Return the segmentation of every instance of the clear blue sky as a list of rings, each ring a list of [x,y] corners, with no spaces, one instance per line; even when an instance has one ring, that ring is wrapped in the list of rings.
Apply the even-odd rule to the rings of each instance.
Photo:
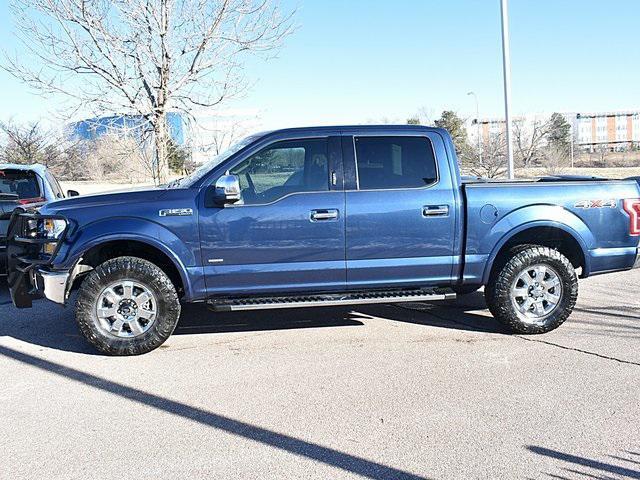
[[[296,21],[300,28],[287,41],[278,58],[269,62],[253,61],[248,65],[247,76],[257,81],[249,95],[228,107],[260,111],[263,127],[341,123],[359,123],[382,118],[403,120],[422,107],[437,114],[444,109],[454,109],[464,116],[475,117],[475,103],[466,93],[471,90],[477,92],[481,116],[502,116],[502,92],[499,0],[284,0],[285,9],[298,6]],[[510,0],[510,9],[514,112],[590,111],[640,108],[640,0]],[[55,99],[44,100],[29,93],[25,87],[0,71],[1,120],[13,116],[17,119],[28,120],[44,117],[55,104]],[[6,0],[0,0],[0,45],[10,51],[15,48]]]

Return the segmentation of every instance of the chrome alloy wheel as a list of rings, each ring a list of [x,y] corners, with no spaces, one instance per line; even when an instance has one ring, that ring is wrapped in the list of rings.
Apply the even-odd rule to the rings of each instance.
[[[552,314],[558,306],[562,298],[562,283],[557,272],[547,264],[537,264],[525,268],[516,278],[510,289],[510,296],[517,315],[522,321],[535,325],[544,323],[544,320]]]
[[[96,311],[98,322],[98,327],[106,334],[122,338],[136,337],[146,332],[156,319],[158,305],[155,296],[149,288],[137,282],[122,280],[106,287],[99,296],[96,306]]]

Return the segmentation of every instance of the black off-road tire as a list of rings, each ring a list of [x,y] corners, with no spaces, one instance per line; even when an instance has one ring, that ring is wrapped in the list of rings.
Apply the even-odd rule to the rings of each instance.
[[[135,257],[120,257],[107,261],[100,265],[85,278],[78,293],[76,305],[76,320],[83,336],[100,351],[106,354],[119,356],[138,355],[152,351],[164,343],[174,331],[181,313],[181,307],[175,287],[165,272],[151,262]],[[139,336],[130,338],[122,338],[107,334],[98,327],[97,302],[103,290],[112,283],[127,279],[147,286],[153,293],[157,301],[157,312],[156,317],[149,329]]]
[[[551,331],[559,327],[569,316],[573,310],[578,296],[578,279],[574,268],[568,259],[557,250],[547,247],[530,245],[516,247],[510,251],[508,255],[496,265],[488,283],[485,287],[485,298],[490,311],[494,317],[514,333],[523,334],[539,334]],[[557,273],[562,285],[562,293],[561,298],[555,310],[539,324],[525,322],[519,317],[510,297],[510,289],[519,274],[525,269],[536,264],[545,264],[553,268]]]

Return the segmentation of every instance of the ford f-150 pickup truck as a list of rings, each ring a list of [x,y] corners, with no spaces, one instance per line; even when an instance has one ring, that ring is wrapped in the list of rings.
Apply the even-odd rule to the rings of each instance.
[[[77,287],[76,317],[81,333],[102,352],[117,355],[141,354],[157,348],[170,336],[179,320],[182,302],[206,302],[213,311],[224,311],[443,300],[484,286],[488,306],[493,315],[515,333],[542,333],[555,329],[569,317],[578,296],[578,278],[635,267],[640,229],[640,192],[637,182],[559,178],[542,181],[462,181],[452,140],[445,130],[416,126],[357,126],[286,129],[250,136],[189,176],[158,188],[67,199],[50,203],[38,210],[13,214],[9,236],[9,284],[14,304],[22,309],[41,296],[63,305]]]

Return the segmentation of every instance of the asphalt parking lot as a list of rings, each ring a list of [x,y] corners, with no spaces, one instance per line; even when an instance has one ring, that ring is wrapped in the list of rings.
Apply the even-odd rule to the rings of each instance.
[[[142,357],[114,358],[98,355],[76,332],[72,308],[62,309],[40,301],[33,310],[15,311],[0,279],[0,479],[114,478],[319,479],[367,478],[374,479],[510,478],[593,479],[640,478],[640,303],[640,271],[590,278],[582,282],[579,303],[569,322],[553,333],[532,337],[507,335],[489,316],[480,293],[442,305],[392,305],[225,314],[213,314],[200,307],[187,307],[177,332],[161,349]]]

